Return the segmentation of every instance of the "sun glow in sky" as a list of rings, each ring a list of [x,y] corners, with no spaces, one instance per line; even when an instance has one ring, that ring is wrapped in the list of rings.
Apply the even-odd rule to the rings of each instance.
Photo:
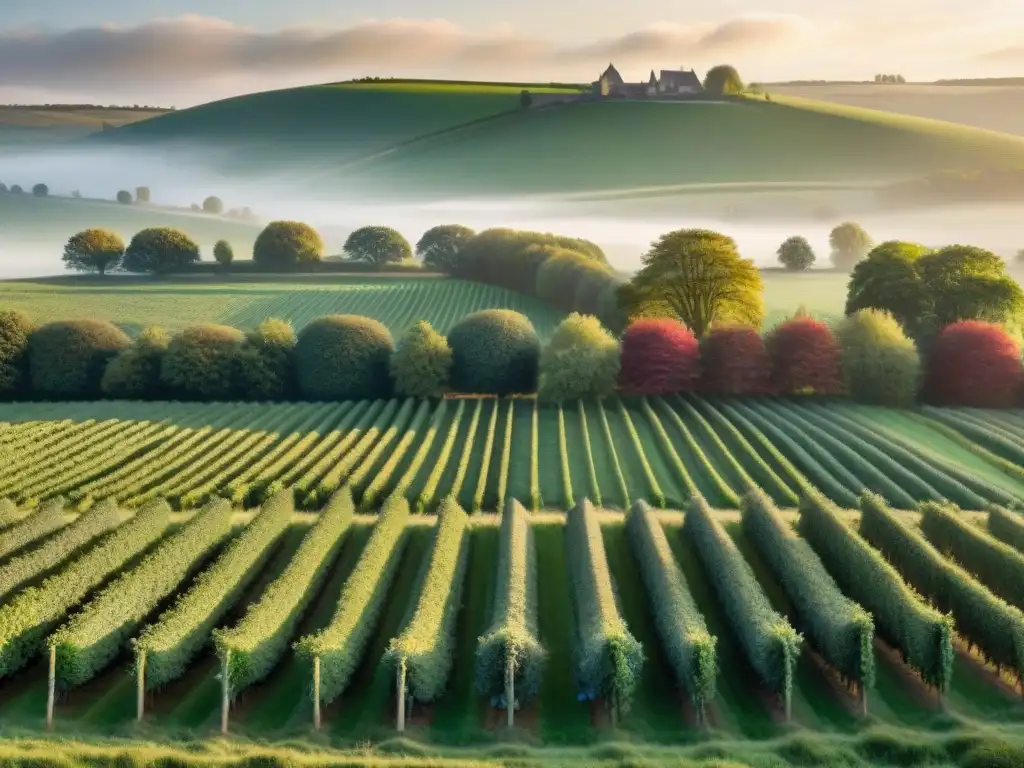
[[[870,79],[876,72],[899,73],[911,80],[1024,75],[1024,4],[1018,0],[867,0],[852,2],[801,0],[631,0],[627,2],[584,0],[435,0],[427,6],[420,0],[206,0],[1,0],[0,13],[0,101],[125,101],[184,105],[253,90],[371,75],[451,78],[589,81],[611,60],[629,79],[643,79],[651,68],[686,66],[702,71],[725,60],[736,65],[749,80],[814,79]]]

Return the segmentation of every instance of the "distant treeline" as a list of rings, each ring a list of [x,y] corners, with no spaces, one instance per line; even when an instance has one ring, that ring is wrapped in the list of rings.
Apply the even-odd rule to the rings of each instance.
[[[365,77],[340,83],[383,83],[412,84],[425,83],[445,85],[492,86],[502,86],[516,88],[585,88],[589,86],[578,83],[564,83],[558,82],[536,83],[464,80],[409,78]]]
[[[175,111],[175,107],[165,107],[145,105],[108,105],[86,104],[51,104],[9,104],[1,105],[5,108],[36,110],[63,111],[96,110],[121,111]]]

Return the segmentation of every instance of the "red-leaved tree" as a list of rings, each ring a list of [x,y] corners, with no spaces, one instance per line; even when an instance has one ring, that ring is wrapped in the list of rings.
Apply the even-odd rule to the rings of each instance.
[[[637,319],[625,331],[621,340],[621,363],[619,387],[624,394],[641,395],[659,395],[692,390],[696,387],[699,375],[699,343],[691,331],[679,321],[661,318]]]
[[[825,323],[808,316],[797,316],[777,326],[768,336],[766,345],[771,364],[771,376],[772,388],[776,393],[786,395],[793,394],[840,395],[843,389],[841,374],[841,347],[832,331]]]
[[[756,329],[748,326],[733,325],[714,327],[700,343],[700,357],[701,369],[700,390],[709,394],[732,395],[762,395],[770,392],[770,365],[763,339]]]
[[[997,408],[1015,406],[1023,376],[1019,345],[999,325],[978,321],[961,321],[944,327],[932,345],[927,358],[924,392],[926,399],[936,404]]]

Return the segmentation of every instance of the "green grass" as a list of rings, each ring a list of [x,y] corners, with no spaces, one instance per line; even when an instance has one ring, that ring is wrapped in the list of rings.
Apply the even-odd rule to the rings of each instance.
[[[242,282],[222,284],[197,284],[166,282],[120,284],[115,277],[106,284],[94,282],[82,285],[29,282],[0,282],[0,304],[9,309],[21,309],[39,322],[82,316],[111,320],[132,332],[154,323],[174,330],[195,322],[214,322],[249,329],[270,316],[290,320],[298,330],[316,318],[333,313],[362,314],[382,321],[397,337],[419,320],[426,320],[443,333],[469,313],[488,308],[503,308],[521,311],[531,318],[541,337],[548,337],[564,314],[534,298],[493,286],[435,277],[323,277],[315,283],[290,282]]]

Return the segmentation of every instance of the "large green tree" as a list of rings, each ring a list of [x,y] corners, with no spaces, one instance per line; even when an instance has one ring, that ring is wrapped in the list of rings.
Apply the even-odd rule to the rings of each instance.
[[[381,226],[366,226],[353,231],[347,239],[343,250],[351,260],[380,264],[405,261],[412,258],[412,248],[404,236],[393,228]]]
[[[109,269],[116,267],[124,256],[125,244],[120,235],[109,230],[93,228],[79,232],[70,238],[64,248],[63,261],[68,268],[80,271],[97,271],[102,275]]]
[[[458,257],[461,250],[474,236],[475,232],[470,228],[460,225],[440,225],[431,228],[425,232],[416,245],[416,253],[423,261],[424,267],[449,272],[455,271],[458,265]]]
[[[788,271],[801,271],[809,269],[815,261],[815,254],[808,241],[803,236],[794,236],[789,238],[781,244],[777,252],[778,260]]]
[[[925,246],[903,241],[886,241],[873,248],[867,257],[854,267],[849,284],[845,313],[851,315],[863,309],[877,309],[887,311],[910,333],[915,333],[918,324],[928,308],[917,269],[917,261],[929,251]]]
[[[624,307],[630,316],[674,316],[687,325],[699,339],[714,323],[729,321],[759,326],[764,316],[763,285],[759,270],[752,261],[741,257],[734,239],[712,231],[699,229],[684,229],[671,232],[658,239],[643,258],[643,266],[623,292]]]

